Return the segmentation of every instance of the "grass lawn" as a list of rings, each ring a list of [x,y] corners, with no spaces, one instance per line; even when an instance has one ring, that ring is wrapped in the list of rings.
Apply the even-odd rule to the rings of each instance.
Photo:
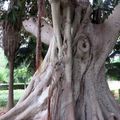
[[[0,107],[5,107],[7,104],[8,94],[8,90],[0,90]],[[24,93],[24,90],[18,89],[19,90],[14,90],[14,98],[15,104],[19,99]]]
[[[8,90],[0,90],[0,108],[2,108],[6,107],[7,103],[8,94]],[[20,89],[16,90],[14,90],[14,100],[16,104],[17,102],[24,93],[24,90]],[[119,104],[120,102],[120,97],[116,99],[118,102]]]

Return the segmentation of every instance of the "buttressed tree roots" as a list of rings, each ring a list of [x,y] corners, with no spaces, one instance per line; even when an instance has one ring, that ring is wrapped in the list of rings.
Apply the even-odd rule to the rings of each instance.
[[[70,0],[49,0],[50,4],[51,4],[53,25],[53,31],[54,35],[50,42],[48,51],[44,60],[42,64],[33,77],[27,88],[23,97],[19,101],[16,106],[1,117],[0,116],[0,120],[120,120],[120,109],[118,105],[114,99],[108,87],[107,83],[105,79],[105,62],[106,58],[111,51],[114,46],[119,35],[120,27],[120,4],[116,6],[114,11],[104,23],[98,25],[92,24],[90,20],[91,8],[87,0]]]

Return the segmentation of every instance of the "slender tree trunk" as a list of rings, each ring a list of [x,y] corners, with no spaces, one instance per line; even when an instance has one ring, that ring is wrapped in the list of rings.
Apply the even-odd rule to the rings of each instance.
[[[9,19],[5,19],[3,23],[3,44],[4,52],[9,62],[10,73],[9,82],[9,87],[8,100],[8,104],[7,106],[9,111],[14,105],[14,95],[13,91],[14,75],[14,62],[16,50],[17,50],[19,46],[20,36],[19,32],[21,27],[21,18],[19,18],[19,21],[17,18],[16,23],[12,24],[14,23],[11,23],[11,19],[9,22]],[[13,6],[18,4],[18,0],[10,0],[9,9],[8,11],[12,10]]]
[[[43,11],[44,4],[44,0],[38,0],[38,32],[36,44],[36,71],[41,64],[42,60],[42,48],[41,35],[41,17],[43,17],[44,9]]]
[[[13,86],[14,82],[14,59],[11,59],[9,62],[10,73],[9,78],[9,84],[8,97],[7,109],[10,110],[12,107],[13,109],[14,103],[14,90]]]

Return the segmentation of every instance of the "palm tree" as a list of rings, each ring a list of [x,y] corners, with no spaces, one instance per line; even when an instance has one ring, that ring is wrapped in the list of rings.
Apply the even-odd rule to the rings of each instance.
[[[22,13],[20,9],[21,6],[19,6],[25,2],[23,1],[21,1],[21,4],[19,0],[11,0],[9,6],[9,8],[6,14],[4,15],[5,17],[3,24],[3,44],[4,52],[8,60],[9,64],[10,71],[9,86],[8,103],[8,110],[12,108],[14,105],[14,96],[13,91],[14,75],[13,77],[14,71],[14,63],[16,51],[18,49],[20,40],[20,36],[19,32],[21,28],[22,22],[21,17]]]

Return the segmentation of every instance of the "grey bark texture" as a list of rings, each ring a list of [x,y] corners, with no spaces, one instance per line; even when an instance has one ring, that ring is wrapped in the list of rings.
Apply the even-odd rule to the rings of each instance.
[[[63,120],[120,120],[120,108],[111,93],[108,87],[107,83],[105,79],[105,61],[114,46],[119,35],[120,25],[120,4],[116,7],[112,15],[102,24],[96,25],[91,23],[89,17],[91,13],[91,9],[87,1],[83,1],[75,0],[74,3],[67,0],[50,0],[52,10],[53,26],[54,36],[50,42],[49,49],[45,58],[41,66],[34,75],[24,95],[13,109],[12,109],[0,118],[0,120]]]

